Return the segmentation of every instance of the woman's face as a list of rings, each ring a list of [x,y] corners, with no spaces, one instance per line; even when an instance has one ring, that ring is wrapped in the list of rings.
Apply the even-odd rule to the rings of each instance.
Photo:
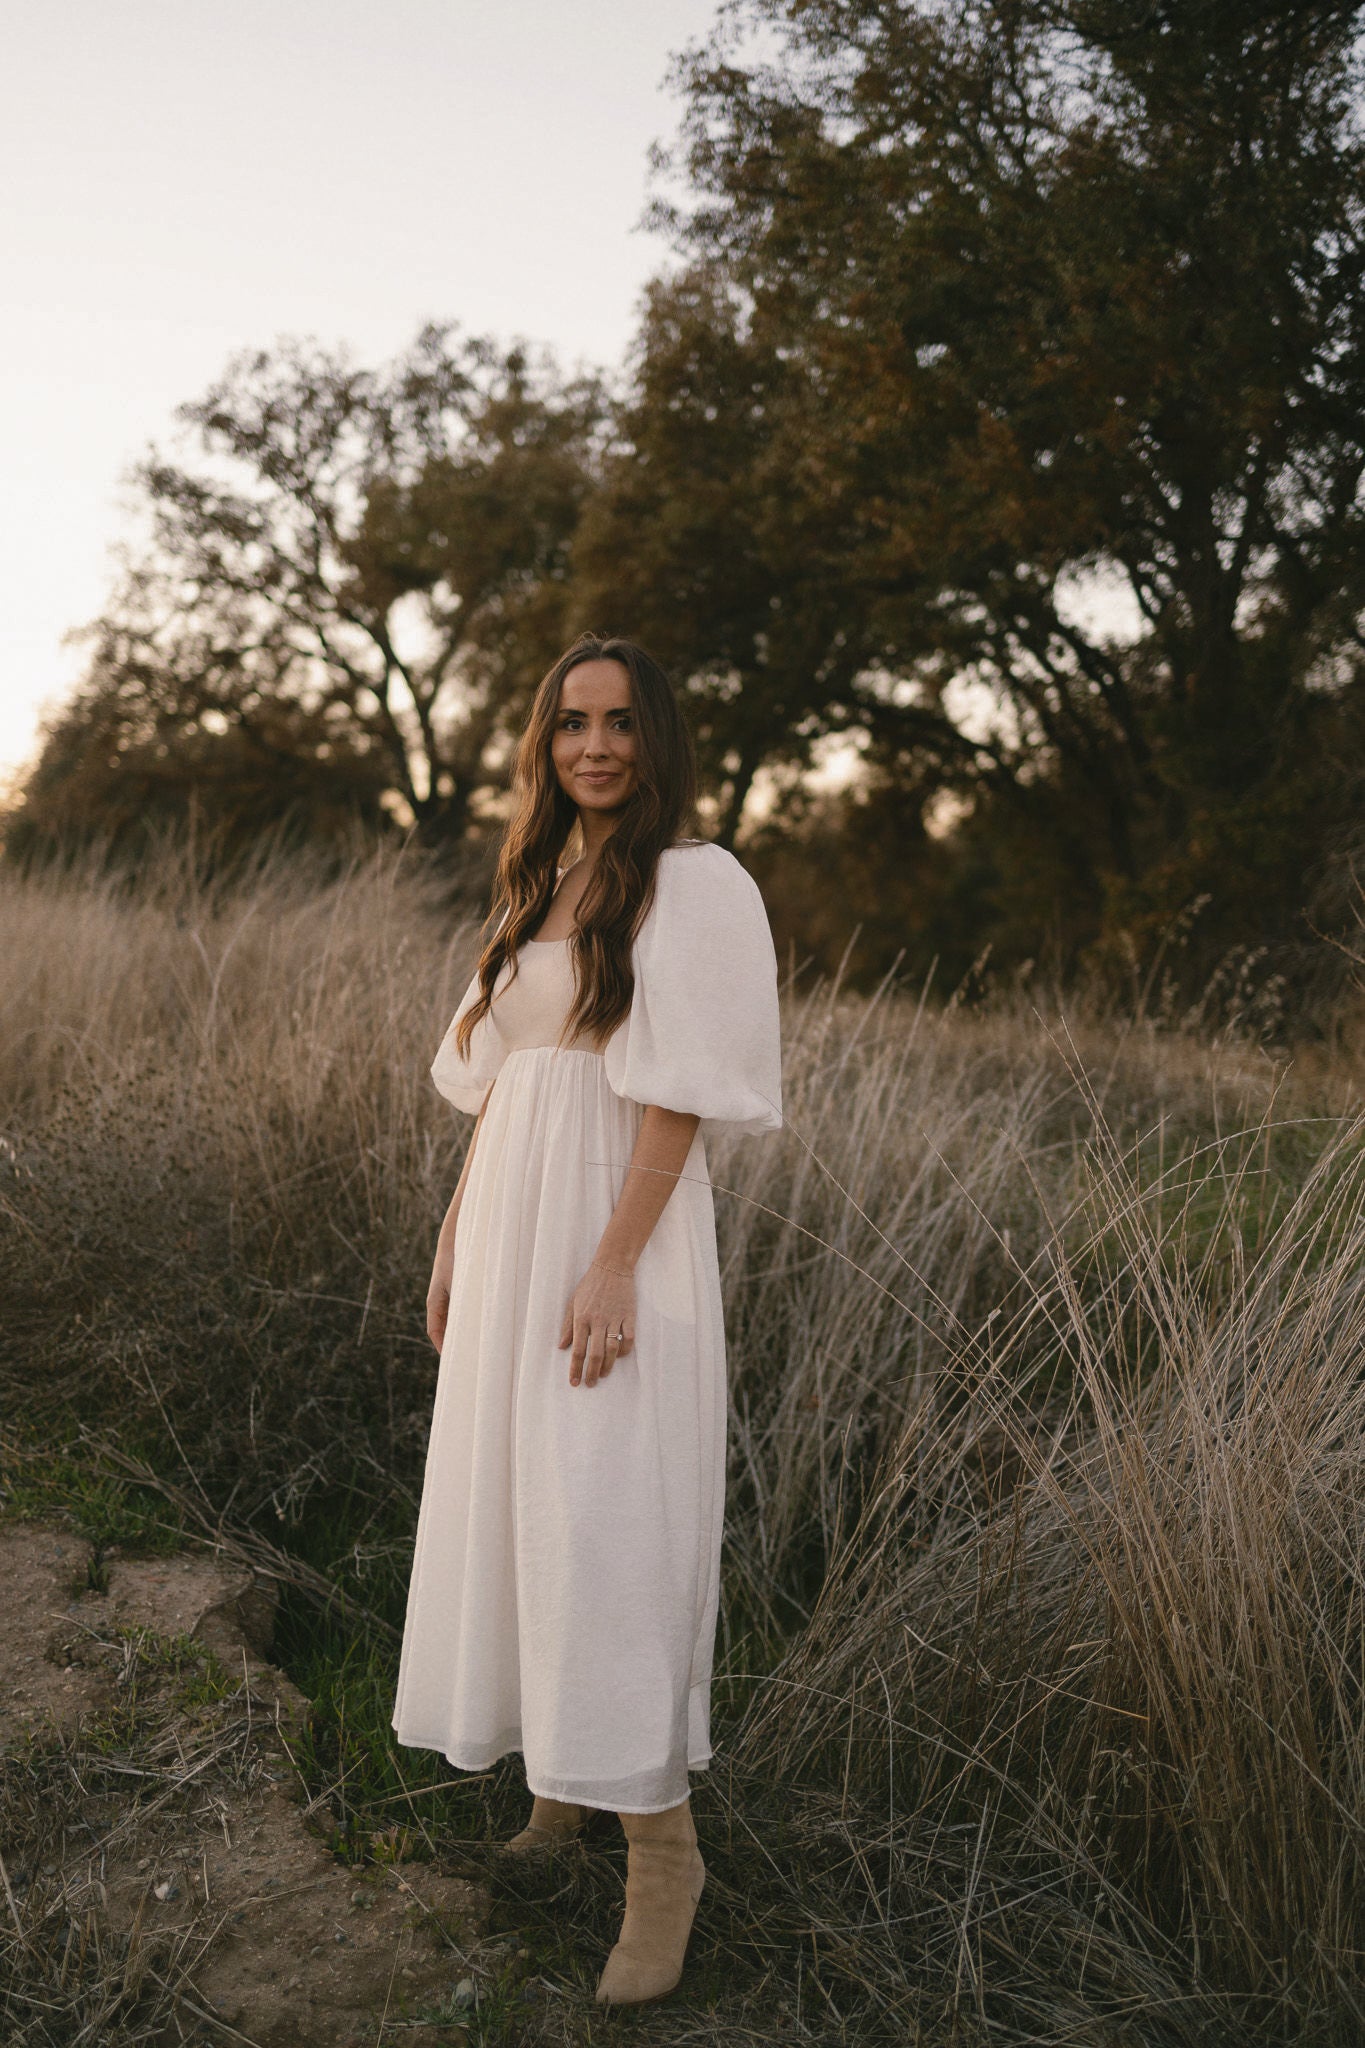
[[[574,666],[562,682],[551,748],[552,758],[560,786],[582,811],[609,814],[620,811],[637,788],[636,745],[628,670],[613,660],[589,660]]]

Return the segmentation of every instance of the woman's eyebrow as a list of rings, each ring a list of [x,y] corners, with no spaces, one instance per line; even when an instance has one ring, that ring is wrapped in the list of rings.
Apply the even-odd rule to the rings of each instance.
[[[585,717],[590,714],[586,711],[569,707],[560,710],[556,715],[560,719],[571,717]],[[630,716],[632,711],[632,706],[627,705],[611,708],[604,715],[609,717]]]

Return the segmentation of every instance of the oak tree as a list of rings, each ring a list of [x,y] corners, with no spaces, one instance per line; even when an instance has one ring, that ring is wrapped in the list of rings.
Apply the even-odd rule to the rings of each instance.
[[[149,532],[94,631],[88,682],[53,731],[25,806],[29,836],[96,792],[117,811],[136,786],[169,796],[178,775],[204,804],[268,811],[271,787],[282,810],[322,790],[330,804],[413,823],[428,842],[450,842],[464,832],[478,796],[505,783],[509,748],[527,694],[564,640],[572,539],[591,480],[603,398],[593,379],[563,380],[550,362],[431,326],[396,360],[375,370],[311,344],[292,342],[239,357],[205,397],[180,409],[195,448],[178,459],[155,453],[135,471]]]
[[[842,512],[847,610],[873,620],[904,711],[947,722],[882,730],[921,780],[924,747],[935,748],[949,779],[981,782],[1026,807],[1051,783],[1075,793],[1066,817],[1115,917],[1162,920],[1205,881],[1220,840],[1238,848],[1218,876],[1253,923],[1271,897],[1288,918],[1307,827],[1314,857],[1329,858],[1322,830],[1345,830],[1348,785],[1305,772],[1359,725],[1365,510],[1365,159],[1358,115],[1362,9],[1328,0],[895,0],[740,0],[711,42],[679,65],[689,112],[675,167],[689,175],[696,203],[671,215],[681,247],[741,295],[751,348],[779,360],[803,403],[805,474]]]

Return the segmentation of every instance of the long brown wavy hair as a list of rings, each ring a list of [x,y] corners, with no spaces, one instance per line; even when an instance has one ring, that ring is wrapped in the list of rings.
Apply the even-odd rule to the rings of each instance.
[[[500,852],[492,906],[484,931],[495,925],[477,963],[480,994],[457,1028],[457,1045],[464,1054],[476,1025],[488,1012],[499,973],[510,959],[515,978],[518,946],[544,919],[557,885],[557,863],[578,818],[577,806],[559,784],[551,750],[563,681],[581,663],[610,659],[629,675],[637,785],[600,852],[578,906],[572,949],[577,994],[562,1031],[561,1044],[580,1034],[603,1041],[628,1013],[633,993],[632,942],[653,899],[659,855],[677,840],[695,805],[696,771],[690,736],[665,672],[642,647],[625,638],[584,634],[555,662],[539,684],[515,758],[511,785],[520,798]]]

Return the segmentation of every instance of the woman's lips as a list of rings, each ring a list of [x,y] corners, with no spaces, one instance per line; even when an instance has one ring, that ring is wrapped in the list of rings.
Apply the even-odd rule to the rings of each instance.
[[[595,785],[601,785],[619,780],[619,771],[602,771],[598,772],[580,771],[578,780]]]

